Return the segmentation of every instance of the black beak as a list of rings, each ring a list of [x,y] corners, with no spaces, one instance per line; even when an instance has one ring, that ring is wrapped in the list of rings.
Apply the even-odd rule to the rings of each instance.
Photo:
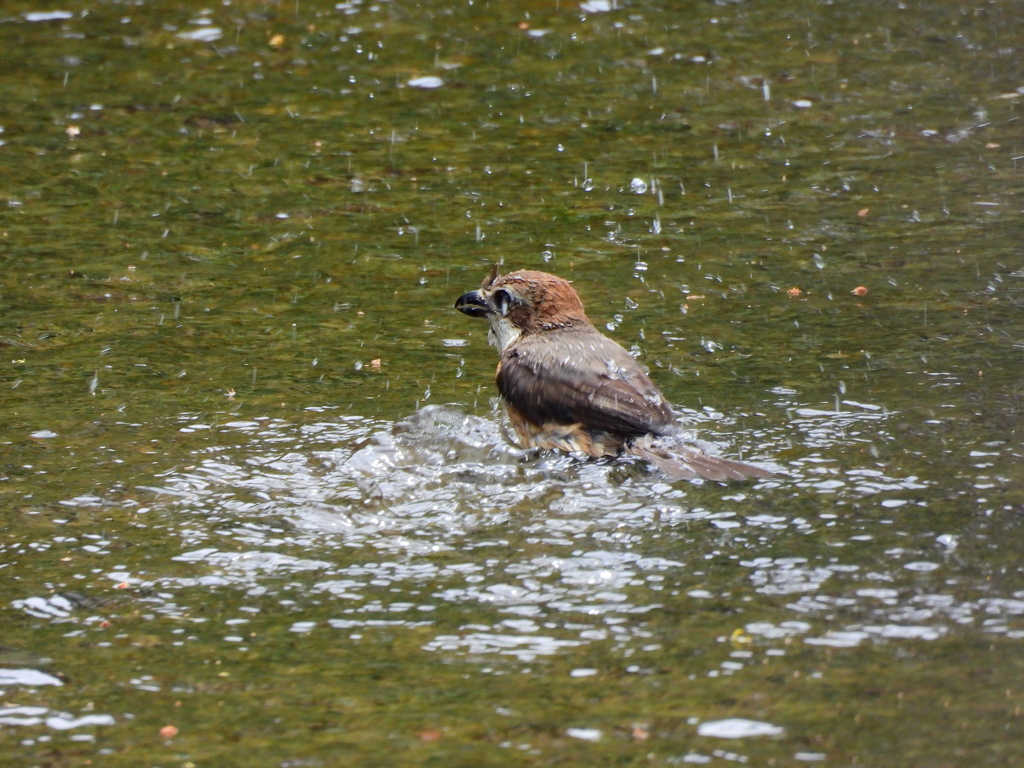
[[[461,312],[472,317],[484,318],[491,312],[485,300],[479,291],[470,291],[459,297],[455,303],[455,308]]]

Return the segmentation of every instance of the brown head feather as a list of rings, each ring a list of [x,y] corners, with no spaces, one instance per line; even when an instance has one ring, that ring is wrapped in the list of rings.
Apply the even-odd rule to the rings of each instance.
[[[581,299],[569,281],[547,273],[528,270],[519,270],[499,277],[492,282],[489,289],[492,295],[501,288],[507,290],[520,300],[512,302],[508,314],[509,319],[525,333],[534,333],[559,328],[590,326]]]
[[[497,263],[494,263],[488,275],[484,280],[481,287],[482,290],[488,290],[499,276],[499,268]]]

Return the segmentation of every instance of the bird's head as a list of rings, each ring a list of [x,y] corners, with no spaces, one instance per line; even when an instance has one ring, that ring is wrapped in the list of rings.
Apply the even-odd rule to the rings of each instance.
[[[581,300],[569,281],[544,272],[521,270],[498,276],[496,265],[478,290],[468,292],[459,297],[455,304],[456,309],[472,317],[486,318],[490,325],[489,341],[501,351],[522,335],[589,325]]]

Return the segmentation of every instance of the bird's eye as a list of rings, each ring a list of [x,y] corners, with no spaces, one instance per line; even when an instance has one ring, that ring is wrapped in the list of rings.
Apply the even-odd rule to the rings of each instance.
[[[507,290],[500,289],[493,294],[495,304],[502,316],[506,316],[513,302],[513,297]]]

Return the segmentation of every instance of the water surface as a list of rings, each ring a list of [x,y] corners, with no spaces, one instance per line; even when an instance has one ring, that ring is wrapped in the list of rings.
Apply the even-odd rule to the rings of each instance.
[[[0,650],[0,754],[8,765],[804,765],[1005,766],[1022,760],[1024,586],[1016,543],[1023,513],[1020,364],[1024,294],[1021,21],[1013,4],[785,4],[328,2],[6,4],[0,23],[0,76],[6,93],[0,133],[0,490],[3,638]],[[516,448],[497,408],[485,329],[451,308],[494,264],[552,271],[574,280],[596,325],[636,354],[691,428],[726,453],[778,467],[774,479],[731,485],[668,482],[638,461],[589,462]]]

